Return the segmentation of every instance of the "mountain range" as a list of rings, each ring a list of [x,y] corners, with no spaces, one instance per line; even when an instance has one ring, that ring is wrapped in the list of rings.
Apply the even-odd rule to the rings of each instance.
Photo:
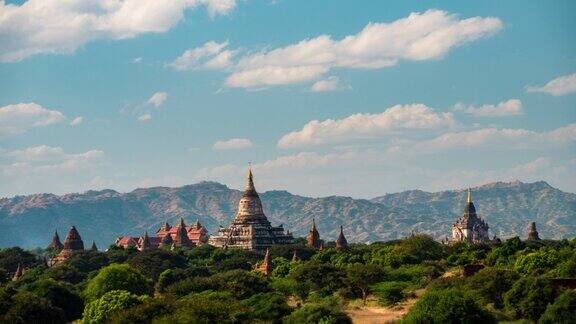
[[[242,192],[215,182],[202,182],[175,188],[161,187],[137,189],[128,193],[120,193],[113,190],[92,191],[63,195],[39,194],[0,199],[0,246],[44,247],[48,245],[55,229],[59,231],[62,240],[71,224],[77,226],[87,246],[94,240],[102,249],[112,244],[119,235],[141,236],[146,231],[153,233],[166,221],[175,224],[182,216],[188,223],[198,220],[213,234],[219,226],[227,226],[233,218]],[[315,198],[294,195],[286,191],[269,191],[260,194],[266,214],[273,225],[282,224],[296,236],[306,236],[314,217],[321,236],[329,241],[337,236],[341,223],[349,242],[370,242],[397,239],[414,232],[427,233],[441,239],[451,233],[451,226],[462,213],[466,200],[466,190],[452,190],[433,193],[417,190],[403,192],[383,195],[369,200],[338,196]],[[524,183],[518,181],[509,183],[497,182],[473,188],[474,201],[479,215],[490,224],[490,234],[505,238],[517,235],[524,237],[528,223],[535,220],[541,237],[558,239],[576,237],[576,194],[564,192],[551,186],[545,182]]]

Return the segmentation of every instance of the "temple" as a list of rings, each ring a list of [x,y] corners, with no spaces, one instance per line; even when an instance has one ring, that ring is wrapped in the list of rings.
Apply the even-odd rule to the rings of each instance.
[[[273,227],[265,215],[263,210],[261,201],[254,185],[252,170],[249,168],[246,187],[243,195],[240,200],[238,210],[234,220],[231,225],[227,228],[220,227],[217,234],[209,239],[209,243],[214,246],[226,248],[236,248],[250,250],[264,250],[275,244],[281,244],[292,243],[293,237],[289,232],[285,233],[283,226]]]
[[[193,225],[189,226],[186,225],[182,217],[178,226],[172,226],[167,222],[156,231],[156,236],[149,236],[147,230],[144,236],[139,237],[125,236],[118,237],[115,243],[117,246],[125,248],[129,247],[133,247],[141,251],[150,249],[161,248],[175,248],[179,247],[184,248],[190,248],[195,246],[207,244],[209,239],[208,230],[197,221]]]
[[[269,249],[266,249],[266,251],[265,256],[263,261],[256,269],[256,271],[261,273],[265,276],[267,277],[271,276],[273,268],[272,262],[271,261]]]
[[[312,227],[308,234],[306,238],[307,244],[307,246],[311,248],[320,249],[323,243],[321,239],[315,223],[315,219],[313,217],[312,222]]]
[[[53,238],[49,246],[48,245],[48,249],[57,250],[59,250],[58,251],[63,249],[63,245],[61,242],[57,231],[55,231]]]
[[[74,254],[78,252],[84,251],[84,244],[80,235],[75,226],[72,226],[69,231],[64,241],[62,249],[57,256],[50,260],[48,266],[54,266],[60,264],[68,259]],[[57,232],[54,237],[57,238]]]
[[[538,231],[536,229],[536,224],[535,222],[531,222],[528,231],[527,240],[540,240]]]
[[[452,242],[462,242],[467,241],[475,244],[480,243],[486,243],[490,241],[488,234],[489,225],[479,217],[477,216],[475,207],[473,202],[471,188],[468,192],[467,204],[464,211],[464,215],[460,218],[457,221],[452,227]]]
[[[340,232],[338,237],[336,241],[336,250],[340,251],[345,249],[348,247],[348,243],[343,233],[343,228],[341,224],[340,228]]]

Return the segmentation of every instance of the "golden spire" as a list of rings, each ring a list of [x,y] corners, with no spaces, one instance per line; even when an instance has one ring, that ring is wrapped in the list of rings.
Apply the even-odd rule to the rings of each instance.
[[[249,163],[249,167],[248,171],[247,180],[246,190],[250,191],[254,191],[255,189],[253,179],[252,167],[252,163],[250,161]]]
[[[469,203],[472,203],[472,192],[470,187],[468,190],[467,202]]]

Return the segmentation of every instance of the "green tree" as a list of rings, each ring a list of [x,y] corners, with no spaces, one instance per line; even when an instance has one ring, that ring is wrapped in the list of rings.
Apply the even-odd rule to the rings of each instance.
[[[216,323],[221,324],[247,322],[249,309],[234,299],[229,292],[223,292],[205,291],[201,293],[193,294],[181,299],[177,302],[175,311],[171,314],[160,318],[154,323],[164,323],[168,324],[175,323],[188,323],[209,324]]]
[[[232,270],[221,273],[217,273],[209,278],[212,283],[221,290],[227,291],[231,293],[236,297],[242,299],[247,298],[255,294],[268,292],[270,288],[268,281],[260,275],[255,273],[243,270]]]
[[[377,282],[382,280],[384,276],[384,271],[380,266],[371,264],[364,265],[359,263],[350,265],[346,269],[348,282],[352,287],[360,290],[362,294],[362,299],[364,306],[371,286]]]
[[[299,281],[289,278],[274,278],[271,284],[274,290],[278,291],[286,296],[294,296],[298,298],[303,302],[308,296],[311,288],[309,283],[305,281]]]
[[[118,290],[124,290],[139,295],[150,295],[152,292],[151,284],[147,278],[145,277],[138,271],[126,264],[113,264],[101,269],[95,277],[89,280],[85,291],[85,295],[89,300],[93,300],[99,298],[109,291]]]
[[[519,256],[516,261],[514,266],[515,270],[524,275],[537,274],[542,274],[547,271],[552,269],[559,263],[559,259],[558,254],[555,249],[549,248],[544,248],[537,251]]]
[[[380,304],[386,306],[393,305],[405,299],[407,295],[403,292],[408,286],[407,282],[388,281],[375,284],[372,288],[373,292],[378,298]]]
[[[242,304],[249,307],[250,318],[253,320],[255,319],[272,322],[280,322],[281,318],[291,313],[291,308],[287,305],[285,297],[278,293],[272,293],[262,293],[256,294],[249,298],[242,301]]]
[[[500,309],[504,307],[504,300],[503,296],[505,292],[512,288],[512,286],[519,277],[518,273],[512,270],[489,268],[484,268],[474,275],[466,279],[466,283],[465,285],[467,289],[474,290],[482,298],[485,303],[493,303],[496,308]]]
[[[320,262],[316,260],[313,260],[308,262],[298,265],[290,272],[289,277],[297,281],[310,283],[309,284],[312,290],[320,292],[323,295],[327,295],[331,294],[344,286],[344,281],[346,277],[346,272],[342,269],[329,264]]]
[[[525,277],[517,281],[508,292],[505,293],[504,298],[506,307],[516,318],[527,318],[533,321],[537,321],[545,310],[548,304],[553,302],[556,296],[555,290],[548,279],[530,277]]]
[[[28,292],[21,292],[14,296],[10,307],[4,315],[0,315],[0,322],[5,323],[21,324],[36,323],[44,323],[48,324],[57,323],[65,323],[66,319],[63,310],[52,305],[47,299],[39,297],[32,293]]]
[[[292,262],[287,259],[283,257],[277,257],[272,260],[274,267],[272,273],[273,278],[274,277],[278,277],[283,278],[287,276],[292,268]]]
[[[141,297],[124,290],[113,290],[105,293],[99,298],[92,301],[86,305],[83,314],[83,323],[104,323],[114,312],[132,307],[141,303],[147,298],[145,297]]]
[[[81,296],[77,293],[72,285],[58,282],[52,279],[43,279],[37,281],[22,288],[23,290],[31,292],[38,296],[49,300],[51,304],[62,309],[68,322],[70,322],[81,317],[84,308],[84,304]]]
[[[47,269],[42,276],[43,279],[53,279],[59,281],[64,281],[73,284],[77,284],[81,282],[86,279],[87,275],[81,272],[76,268],[67,264],[63,264],[58,266]]]
[[[576,290],[568,290],[563,293],[555,300],[553,304],[548,305],[543,315],[539,319],[538,323],[543,324],[569,324],[573,323],[576,319]]]
[[[146,276],[156,282],[160,274],[165,270],[169,269],[182,268],[186,268],[187,261],[185,257],[162,249],[153,249],[151,250],[142,251],[139,253],[135,254],[128,260],[128,264],[139,271]]]
[[[412,307],[407,315],[402,321],[402,323],[436,323],[440,324],[447,323],[496,323],[495,318],[488,312],[476,303],[472,297],[456,289],[429,291]]]
[[[166,298],[147,298],[142,303],[123,310],[119,310],[111,314],[109,322],[117,324],[136,324],[151,323],[155,320],[174,312],[175,308],[174,301]]]

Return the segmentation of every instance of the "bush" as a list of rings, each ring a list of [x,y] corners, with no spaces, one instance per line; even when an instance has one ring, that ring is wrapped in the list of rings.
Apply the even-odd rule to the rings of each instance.
[[[538,323],[545,324],[566,324],[573,323],[576,319],[576,293],[575,289],[570,291],[566,291],[557,298],[554,303],[549,305],[546,309],[543,315],[539,319]]]
[[[489,313],[475,302],[473,298],[456,289],[429,291],[412,307],[407,315],[402,321],[402,323],[496,323],[495,318]]]
[[[505,293],[504,298],[505,304],[508,310],[517,318],[527,318],[533,321],[537,321],[545,310],[548,304],[553,302],[556,296],[556,292],[551,284],[548,280],[542,278],[526,277],[517,281],[508,292]]]
[[[85,292],[86,297],[90,300],[96,299],[102,296],[109,291],[120,290],[124,290],[139,295],[149,295],[152,293],[151,282],[139,272],[126,264],[112,264],[112,265],[102,268],[95,277],[89,280]]]
[[[103,323],[116,311],[127,309],[142,302],[147,297],[141,297],[124,290],[113,290],[107,292],[97,299],[87,304],[83,314],[83,323]]]
[[[514,267],[518,272],[524,275],[535,275],[542,274],[551,269],[559,262],[558,253],[553,249],[549,249],[544,248],[534,252],[524,255],[519,256],[516,261]]]
[[[293,312],[288,316],[284,318],[283,322],[287,324],[315,323],[345,324],[351,324],[352,322],[350,318],[342,311],[338,302],[333,298],[324,298],[319,300],[306,304]]]
[[[386,306],[393,305],[403,300],[407,297],[404,291],[408,286],[408,284],[404,282],[398,282],[393,281],[389,282],[382,282],[377,284],[372,287],[373,292],[378,298],[380,304]]]

